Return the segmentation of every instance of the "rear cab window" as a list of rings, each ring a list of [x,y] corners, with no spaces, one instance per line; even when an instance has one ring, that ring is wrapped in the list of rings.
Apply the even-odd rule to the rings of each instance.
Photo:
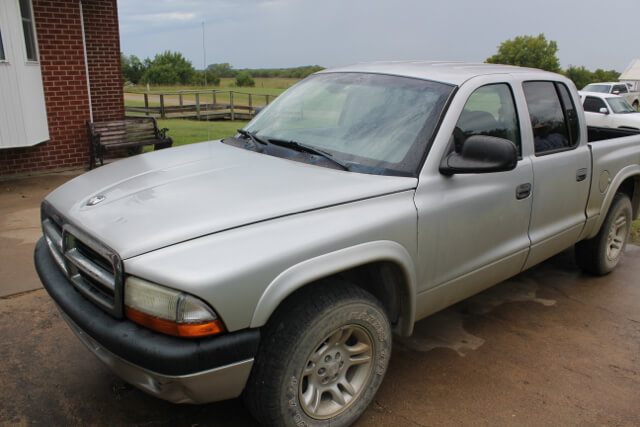
[[[567,88],[563,83],[548,81],[529,81],[522,84],[529,112],[534,139],[535,151],[536,156],[543,155],[575,148],[579,142],[579,120],[575,106]]]

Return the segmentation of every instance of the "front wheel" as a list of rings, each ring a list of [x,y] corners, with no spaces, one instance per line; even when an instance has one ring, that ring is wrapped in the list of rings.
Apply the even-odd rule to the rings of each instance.
[[[599,232],[594,238],[579,242],[575,247],[576,261],[579,267],[585,272],[596,275],[603,275],[609,273],[616,267],[620,260],[627,242],[631,227],[632,217],[632,210],[631,203],[628,196],[623,193],[617,193],[615,197]]]
[[[391,350],[392,338],[388,319],[379,302],[368,292],[344,282],[317,283],[296,295],[279,310],[265,327],[258,353],[245,395],[248,406],[257,420],[266,425],[283,426],[346,426],[352,424],[368,406],[381,383],[387,368]]]

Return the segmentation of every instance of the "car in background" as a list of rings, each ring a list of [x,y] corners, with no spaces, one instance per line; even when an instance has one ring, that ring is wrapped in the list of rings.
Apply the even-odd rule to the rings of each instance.
[[[582,89],[583,92],[594,92],[606,94],[620,95],[626,99],[635,109],[637,111],[640,104],[640,92],[630,90],[626,83],[620,82],[602,82],[598,83],[589,84]]]
[[[603,93],[579,91],[579,93],[585,113],[586,121],[588,126],[615,128],[623,128],[640,130],[640,113],[624,98],[617,95]]]

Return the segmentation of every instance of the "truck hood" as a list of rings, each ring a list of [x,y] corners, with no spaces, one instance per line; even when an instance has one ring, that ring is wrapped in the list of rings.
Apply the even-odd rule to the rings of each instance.
[[[417,184],[417,178],[394,177],[363,174],[331,169],[288,160],[229,146],[218,141],[202,143],[162,150],[118,161],[80,176],[52,192],[46,199],[56,210],[74,224],[108,245],[124,259],[208,234],[293,214],[415,188]]]

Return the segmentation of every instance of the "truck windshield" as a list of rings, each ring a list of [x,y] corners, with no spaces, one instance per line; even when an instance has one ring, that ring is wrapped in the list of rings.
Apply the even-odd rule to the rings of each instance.
[[[246,126],[245,130],[267,141],[292,141],[321,150],[348,166],[349,170],[367,173],[390,175],[415,176],[417,171],[448,98],[453,90],[453,86],[425,80],[385,75],[353,73],[326,73],[311,76],[286,91]]]
[[[584,91],[592,92],[605,93],[609,93],[610,87],[609,85],[595,84],[590,84],[581,89]]]
[[[618,114],[633,113],[639,112],[633,107],[629,103],[625,98],[619,97],[614,97],[616,98],[610,97],[612,98],[607,98],[607,101],[614,113]]]

